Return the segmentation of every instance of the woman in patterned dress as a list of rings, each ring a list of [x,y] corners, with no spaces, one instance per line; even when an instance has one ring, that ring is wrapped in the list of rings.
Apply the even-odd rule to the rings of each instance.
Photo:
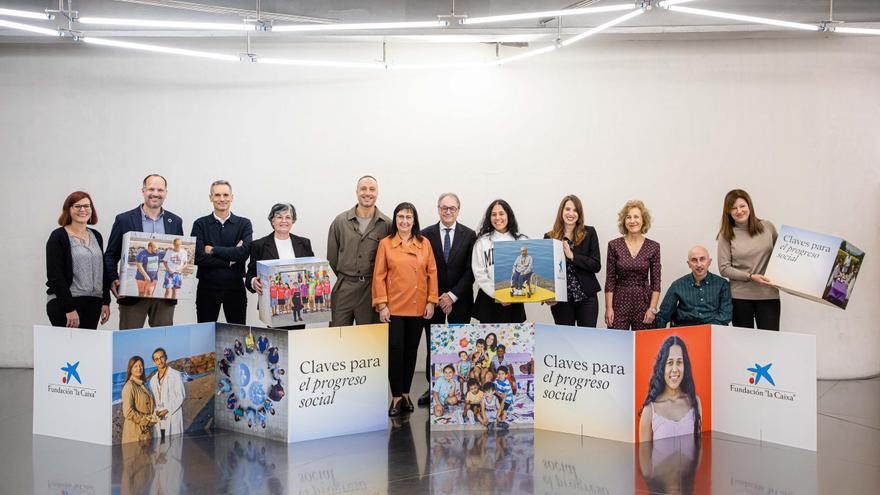
[[[627,202],[618,214],[618,228],[623,236],[612,240],[608,244],[606,270],[605,297],[606,306],[605,319],[608,328],[630,330],[652,329],[660,294],[661,273],[660,244],[645,237],[651,225],[650,213],[641,200],[632,200]]]

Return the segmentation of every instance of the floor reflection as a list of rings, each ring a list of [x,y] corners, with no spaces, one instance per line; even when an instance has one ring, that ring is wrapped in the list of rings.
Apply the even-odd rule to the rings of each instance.
[[[682,494],[712,493],[817,494],[817,456],[814,452],[768,444],[718,433],[670,438],[637,445],[539,430],[477,430],[428,432],[426,417],[414,417],[392,422],[390,430],[290,444],[224,431],[193,437],[175,437],[166,441],[108,447],[33,435],[33,492],[38,493],[106,494],[176,494],[180,493],[241,494],[342,494],[427,493],[580,494],[651,493]]]

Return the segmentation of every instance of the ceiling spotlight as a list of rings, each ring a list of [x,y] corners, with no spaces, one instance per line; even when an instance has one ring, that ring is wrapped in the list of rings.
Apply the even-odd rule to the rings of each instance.
[[[671,5],[666,8],[671,11],[711,17],[727,19],[760,24],[772,25],[782,27],[812,31],[820,31],[820,26],[813,24],[807,24],[760,17],[736,14],[703,9]]]
[[[226,30],[235,31],[254,31],[258,29],[256,24],[215,23],[201,22],[173,21],[137,19],[115,18],[91,17],[81,17],[76,20],[82,24],[93,25],[122,26],[137,27],[146,27],[176,29]]]
[[[46,20],[50,20],[54,19],[54,16],[45,12],[32,12],[13,9],[0,8],[0,16],[4,16],[26,18],[33,19]]]
[[[314,32],[337,31],[366,30],[380,30],[403,29],[428,28],[437,28],[446,27],[448,23],[442,20],[436,20],[434,21],[396,22],[364,23],[342,24],[307,24],[281,25],[273,26],[271,30],[275,32]]]

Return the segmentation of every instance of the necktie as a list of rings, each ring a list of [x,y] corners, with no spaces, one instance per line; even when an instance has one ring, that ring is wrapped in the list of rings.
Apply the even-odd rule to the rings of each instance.
[[[443,251],[444,261],[448,261],[449,254],[451,249],[450,228],[445,228],[445,234],[443,246]]]

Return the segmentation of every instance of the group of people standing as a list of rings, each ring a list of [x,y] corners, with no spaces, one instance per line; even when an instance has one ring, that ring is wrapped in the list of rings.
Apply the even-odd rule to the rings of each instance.
[[[373,176],[362,176],[356,184],[357,204],[335,217],[328,231],[327,258],[338,279],[332,289],[332,327],[384,322],[389,324],[389,381],[393,398],[388,413],[393,416],[415,409],[409,394],[422,333],[429,347],[430,324],[461,323],[521,323],[527,320],[523,304],[495,302],[493,243],[524,238],[511,207],[503,198],[490,202],[476,232],[458,221],[462,203],[456,193],[443,193],[437,200],[438,221],[422,230],[415,205],[405,202],[396,206],[390,219],[376,207],[380,184]],[[605,292],[605,322],[608,328],[639,330],[658,326],[708,323],[779,330],[779,292],[764,275],[777,235],[773,224],[757,217],[749,194],[737,188],[725,196],[718,239],[718,257],[722,278],[707,271],[712,261],[706,248],[697,245],[688,252],[689,273],[674,282],[660,305],[661,281],[660,243],[645,237],[651,226],[651,213],[641,200],[628,201],[617,215],[620,236],[607,245]],[[118,297],[121,329],[173,324],[174,300],[117,296],[122,235],[130,231],[182,235],[182,219],[163,208],[168,181],[154,173],[143,180],[143,204],[115,218],[105,251],[98,231],[88,227],[98,222],[91,196],[79,190],[66,198],[57,228],[47,242],[48,314],[54,326],[94,328],[110,319],[110,292]],[[256,261],[314,256],[310,241],[290,232],[297,219],[295,207],[287,202],[274,205],[267,215],[273,232],[253,242],[251,221],[231,213],[232,185],[225,181],[214,181],[209,196],[214,212],[196,220],[191,233],[196,239],[197,290],[196,305],[198,322],[216,321],[222,306],[227,323],[246,323],[246,290],[262,294],[263,289],[256,274]],[[602,258],[596,229],[586,224],[581,199],[571,194],[561,200],[554,222],[544,238],[562,240],[567,276],[567,302],[549,302],[556,324],[597,327]],[[431,400],[427,391],[418,401],[424,406]]]

